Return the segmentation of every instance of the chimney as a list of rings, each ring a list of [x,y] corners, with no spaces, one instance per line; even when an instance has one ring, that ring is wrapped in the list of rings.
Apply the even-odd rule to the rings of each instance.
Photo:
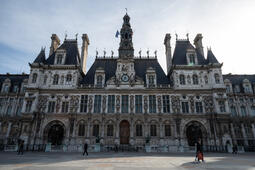
[[[82,37],[83,43],[82,41],[81,54],[81,66],[84,73],[86,73],[86,63],[88,52],[89,39],[87,35],[88,34],[83,34]]]
[[[203,57],[204,55],[204,54],[202,42],[202,38],[203,38],[202,34],[198,33],[200,34],[197,34],[194,40],[194,44],[196,48]]]
[[[170,33],[167,33],[165,36],[164,42],[165,48],[166,59],[167,67],[167,74],[168,74],[171,68],[172,62],[171,49],[171,45],[170,43],[171,37]]]
[[[56,50],[60,44],[60,41],[57,35],[56,34],[52,34],[51,38],[52,42],[51,40],[51,45],[50,49],[49,56],[53,54]]]

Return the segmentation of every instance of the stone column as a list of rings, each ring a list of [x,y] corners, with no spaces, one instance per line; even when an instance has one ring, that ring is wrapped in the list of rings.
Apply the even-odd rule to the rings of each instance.
[[[116,121],[116,138],[119,138],[119,123],[120,122]]]
[[[160,138],[163,138],[163,126],[161,122],[159,126],[160,126]]]
[[[6,138],[8,138],[10,133],[12,122],[9,122],[8,125],[8,129],[6,134]]]
[[[235,145],[236,144],[237,144],[236,138],[234,130],[233,123],[230,124],[231,128],[232,138],[234,139],[232,139]]]
[[[251,124],[253,133],[253,138],[255,138],[255,124]]]
[[[101,137],[104,138],[104,135],[105,125],[106,124],[102,123],[100,129],[101,127]]]
[[[90,122],[88,122],[87,127],[87,136],[85,137],[90,138]]]
[[[248,143],[247,137],[243,123],[241,125],[242,134],[243,134],[244,143],[247,147]]]
[[[133,120],[130,124],[130,137],[133,138],[134,136],[134,125]]]

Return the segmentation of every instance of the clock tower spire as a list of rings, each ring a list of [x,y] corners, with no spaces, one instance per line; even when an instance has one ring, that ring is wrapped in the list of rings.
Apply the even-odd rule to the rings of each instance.
[[[123,24],[120,33],[121,38],[120,42],[119,51],[119,58],[123,59],[128,58],[126,59],[130,58],[129,59],[134,57],[134,51],[132,39],[133,33],[130,23],[130,18],[127,13],[126,13],[124,17],[123,18]]]

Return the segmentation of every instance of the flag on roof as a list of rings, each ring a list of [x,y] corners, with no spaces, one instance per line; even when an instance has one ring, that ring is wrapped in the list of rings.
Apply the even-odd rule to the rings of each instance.
[[[120,34],[118,30],[117,31],[115,35],[116,38],[118,38],[119,34]]]

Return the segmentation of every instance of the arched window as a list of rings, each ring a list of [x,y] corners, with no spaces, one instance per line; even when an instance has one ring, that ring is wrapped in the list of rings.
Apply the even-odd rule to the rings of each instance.
[[[198,83],[198,76],[197,75],[193,75],[192,80],[193,78],[193,84],[197,85]]]
[[[220,79],[219,74],[215,73],[214,76],[216,85],[217,84],[221,83],[220,82]]]
[[[53,84],[56,85],[58,84],[59,79],[59,75],[57,74],[55,74],[53,78]]]
[[[72,75],[71,74],[67,74],[66,81],[68,83],[70,83],[72,80]]]
[[[180,83],[181,85],[185,85],[185,76],[184,75],[180,75],[179,80],[180,78]]]
[[[111,123],[110,125],[107,125],[107,136],[113,136],[113,133],[114,127]]]
[[[98,75],[97,78],[97,84],[98,86],[102,86],[102,82],[103,78],[102,75]]]
[[[82,122],[80,122],[78,130],[78,136],[85,136],[85,124],[82,120]]]
[[[36,83],[37,78],[37,74],[35,72],[32,77],[32,83]]]

